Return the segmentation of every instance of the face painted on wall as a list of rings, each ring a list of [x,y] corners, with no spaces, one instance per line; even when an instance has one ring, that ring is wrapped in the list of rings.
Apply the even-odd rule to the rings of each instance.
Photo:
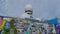
[[[8,21],[5,25],[5,29],[6,29],[10,28],[10,23]]]

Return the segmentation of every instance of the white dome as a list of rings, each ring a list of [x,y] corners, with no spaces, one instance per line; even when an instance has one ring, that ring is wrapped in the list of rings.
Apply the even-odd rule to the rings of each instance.
[[[32,5],[29,4],[25,6],[25,10],[32,10]]]

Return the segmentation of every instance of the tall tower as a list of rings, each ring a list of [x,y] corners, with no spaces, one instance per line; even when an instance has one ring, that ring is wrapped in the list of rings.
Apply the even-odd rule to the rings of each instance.
[[[32,18],[33,11],[32,7],[33,6],[29,4],[25,6],[25,13],[29,15],[30,18]]]

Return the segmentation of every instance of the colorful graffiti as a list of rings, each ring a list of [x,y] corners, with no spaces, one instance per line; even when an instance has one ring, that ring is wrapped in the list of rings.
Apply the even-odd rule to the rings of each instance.
[[[16,18],[15,18],[7,17],[9,18],[3,17],[4,18],[0,17],[0,24],[1,22],[0,27],[0,34],[60,34],[60,33],[56,33],[60,31],[60,25],[59,27],[60,24],[58,24],[57,23],[56,28],[54,24],[44,23],[38,23],[38,21],[31,20],[27,20]]]

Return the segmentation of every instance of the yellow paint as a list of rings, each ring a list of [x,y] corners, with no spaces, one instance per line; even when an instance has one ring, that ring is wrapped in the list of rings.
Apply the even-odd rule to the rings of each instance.
[[[40,34],[40,31],[38,29],[38,34]]]
[[[6,22],[6,20],[3,20],[1,25],[0,26],[0,30],[2,30],[3,29]]]
[[[54,31],[53,29],[52,33],[56,33],[55,29]]]

